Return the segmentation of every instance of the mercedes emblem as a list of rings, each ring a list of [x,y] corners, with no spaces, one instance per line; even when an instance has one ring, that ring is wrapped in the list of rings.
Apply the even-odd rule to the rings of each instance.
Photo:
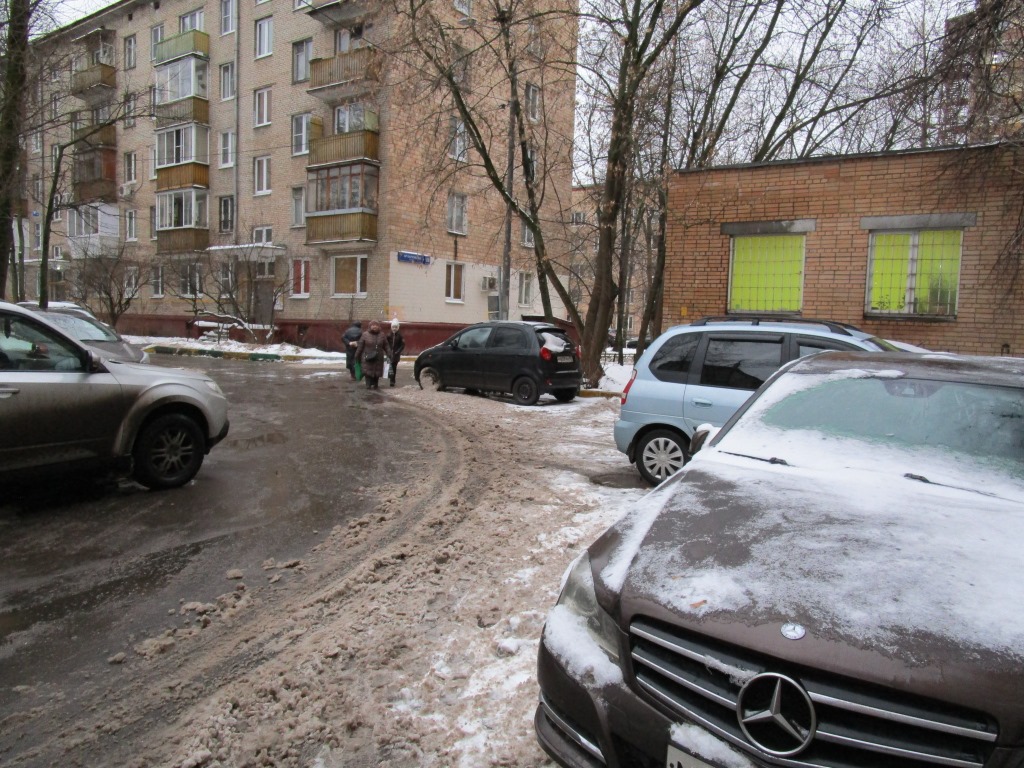
[[[766,754],[777,757],[789,757],[799,754],[809,746],[814,738],[817,725],[815,708],[809,696],[800,684],[791,678],[777,673],[762,673],[750,679],[741,689],[737,702],[738,725],[750,743]]]

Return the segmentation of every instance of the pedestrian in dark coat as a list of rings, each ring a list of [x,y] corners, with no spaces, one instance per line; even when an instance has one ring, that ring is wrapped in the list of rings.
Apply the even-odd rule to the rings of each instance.
[[[391,349],[390,365],[388,375],[390,386],[394,388],[396,380],[396,370],[405,346],[404,338],[400,332],[400,321],[395,317],[391,322],[391,330],[387,335],[387,339]]]
[[[354,369],[356,348],[362,333],[361,321],[356,321],[343,333],[343,343],[346,356],[346,366],[350,374],[352,381],[356,378]]]
[[[386,335],[382,333],[379,321],[370,321],[369,330],[363,333],[359,340],[356,350],[356,358],[361,364],[364,378],[368,389],[379,389],[379,378],[382,377],[385,360],[390,354],[390,347]]]

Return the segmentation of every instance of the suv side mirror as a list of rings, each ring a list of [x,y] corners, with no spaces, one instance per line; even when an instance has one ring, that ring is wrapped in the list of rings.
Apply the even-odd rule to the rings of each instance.
[[[701,450],[706,443],[717,435],[721,428],[716,427],[709,423],[705,423],[697,427],[691,439],[688,452],[691,457]]]
[[[107,372],[103,359],[99,354],[92,350],[87,350],[86,371],[89,373],[102,373]]]

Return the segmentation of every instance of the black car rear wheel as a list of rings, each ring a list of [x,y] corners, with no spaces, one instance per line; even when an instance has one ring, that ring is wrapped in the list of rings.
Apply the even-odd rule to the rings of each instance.
[[[555,390],[553,393],[554,397],[560,402],[569,402],[576,398],[579,389],[563,389],[561,390]]]
[[[539,397],[539,392],[536,384],[533,380],[526,376],[521,376],[512,384],[512,396],[516,403],[523,405],[534,405],[537,401]]]
[[[652,431],[643,436],[637,446],[636,455],[636,465],[643,478],[652,485],[657,485],[683,466],[688,459],[683,439],[680,435],[669,430],[660,429]]]
[[[445,388],[439,373],[433,368],[428,367],[421,370],[419,380],[420,385],[422,389],[437,391],[443,391]]]
[[[205,455],[205,438],[201,429],[194,419],[182,414],[174,413],[160,416],[144,427],[137,439],[133,453],[135,480],[151,489],[167,489],[182,486],[191,480],[199,471]]]

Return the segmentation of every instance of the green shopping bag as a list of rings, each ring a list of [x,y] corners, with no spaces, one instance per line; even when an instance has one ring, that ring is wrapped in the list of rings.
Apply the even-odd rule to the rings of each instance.
[[[363,376],[362,368],[361,363],[357,360],[354,364],[354,369],[355,377],[357,381],[362,380]]]

